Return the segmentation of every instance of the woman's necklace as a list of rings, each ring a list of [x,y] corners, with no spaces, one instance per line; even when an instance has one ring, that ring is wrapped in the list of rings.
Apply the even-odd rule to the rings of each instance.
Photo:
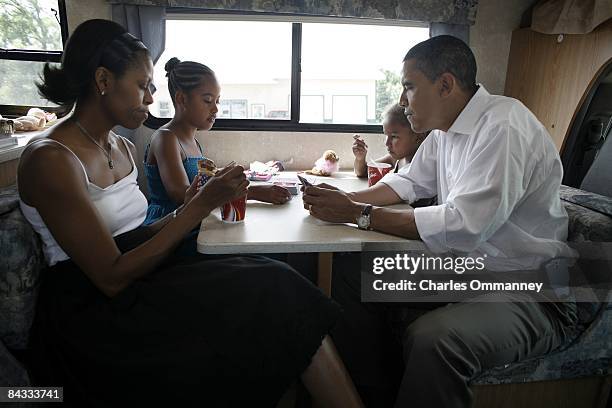
[[[108,151],[101,146],[86,130],[79,122],[78,120],[75,120],[75,122],[78,127],[82,133],[86,136],[104,153],[108,160],[108,165],[110,169],[114,169],[114,163],[112,159],[111,152],[112,154],[112,147],[109,141],[108,146]]]

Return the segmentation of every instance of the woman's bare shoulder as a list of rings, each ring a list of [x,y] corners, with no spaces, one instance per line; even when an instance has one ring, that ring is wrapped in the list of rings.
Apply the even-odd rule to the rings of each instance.
[[[76,183],[84,187],[87,181],[83,171],[79,162],[75,155],[64,146],[57,141],[49,137],[45,137],[30,142],[23,151],[20,160],[18,168],[19,191],[26,202],[28,197],[34,192],[41,189],[52,189],[66,187],[71,184]]]
[[[26,146],[21,156],[20,163],[31,164],[37,160],[35,159],[55,160],[62,159],[60,158],[71,156],[70,152],[63,144],[67,130],[65,124],[60,124],[31,139]]]

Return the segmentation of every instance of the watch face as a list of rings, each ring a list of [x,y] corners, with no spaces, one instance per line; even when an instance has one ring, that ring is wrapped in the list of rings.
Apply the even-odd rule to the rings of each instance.
[[[369,225],[369,220],[367,216],[361,216],[357,219],[357,223],[358,227],[364,229],[368,227]]]

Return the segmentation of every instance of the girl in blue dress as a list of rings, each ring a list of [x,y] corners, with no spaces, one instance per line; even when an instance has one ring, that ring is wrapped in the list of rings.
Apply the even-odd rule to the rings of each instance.
[[[150,143],[145,152],[144,167],[148,182],[150,201],[145,224],[150,224],[170,213],[183,204],[185,193],[197,174],[197,162],[204,157],[204,152],[196,138],[196,130],[209,130],[215,122],[220,96],[220,87],[213,71],[203,64],[189,61],[180,62],[177,58],[172,58],[165,65],[169,91],[175,108],[175,114],[171,121],[157,130],[153,135]],[[248,198],[276,204],[286,203],[291,197],[288,190],[279,186],[269,185],[249,187]]]

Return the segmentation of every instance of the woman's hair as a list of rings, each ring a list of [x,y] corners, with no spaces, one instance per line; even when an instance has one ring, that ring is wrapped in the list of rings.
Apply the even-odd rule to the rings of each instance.
[[[405,127],[411,128],[411,125],[406,116],[404,108],[397,103],[394,103],[387,106],[383,111],[381,116],[383,121],[391,124],[396,124]]]
[[[142,42],[130,34],[120,25],[111,21],[99,19],[93,19],[80,24],[70,37],[66,45],[59,68],[52,67],[49,63],[45,64],[41,80],[37,85],[41,96],[59,105],[71,108],[75,102],[86,97],[90,89],[97,67],[104,67],[118,76],[122,76],[130,65],[136,61],[139,55],[148,55],[148,50]]]
[[[191,61],[185,61],[181,62],[177,57],[172,57],[165,65],[166,75],[168,78],[168,84],[169,92],[174,105],[175,103],[175,93],[180,90],[187,93],[201,84],[202,79],[206,76],[216,77],[214,73],[210,68],[203,64]]]

